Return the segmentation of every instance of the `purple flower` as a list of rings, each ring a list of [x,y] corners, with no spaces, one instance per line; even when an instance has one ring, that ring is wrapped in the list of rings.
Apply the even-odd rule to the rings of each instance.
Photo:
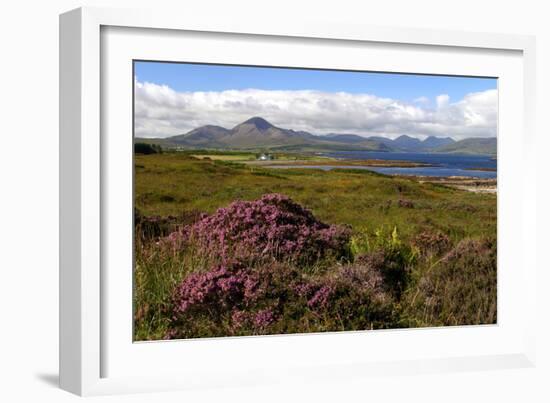
[[[271,309],[265,309],[256,313],[255,317],[254,318],[254,323],[255,327],[260,329],[264,329],[272,323],[273,323],[275,319],[275,315]]]
[[[278,194],[266,194],[256,201],[238,201],[231,203],[228,207],[219,209],[212,215],[202,216],[198,221],[182,230],[167,237],[168,243],[176,248],[188,241],[194,243],[202,255],[219,258],[223,261],[233,258],[240,260],[255,260],[267,256],[287,260],[314,260],[330,254],[340,257],[346,253],[351,231],[344,227],[328,225],[316,219],[311,212],[284,195]]]
[[[230,305],[243,300],[244,296],[245,283],[251,280],[252,273],[248,273],[236,266],[230,270],[225,266],[221,265],[205,273],[194,273],[190,275],[178,286],[177,286],[173,295],[174,312],[176,316],[184,313],[193,308],[204,308],[210,306],[217,307]]]
[[[334,290],[332,286],[328,285],[324,285],[320,287],[308,301],[307,304],[309,308],[323,308],[327,306],[330,298],[332,295]]]
[[[249,316],[250,316],[247,312],[239,310],[233,310],[232,314],[231,315],[231,320],[233,329],[237,329],[241,327],[249,320]]]
[[[292,289],[298,296],[303,297],[308,297],[312,293],[315,288],[316,287],[312,284],[303,282],[298,282],[300,283],[295,284]]]

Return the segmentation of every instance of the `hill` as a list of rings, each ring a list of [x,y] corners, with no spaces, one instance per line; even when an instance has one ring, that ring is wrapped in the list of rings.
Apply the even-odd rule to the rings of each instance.
[[[234,149],[247,150],[262,149],[308,151],[332,151],[353,149],[357,150],[390,151],[384,145],[360,136],[353,143],[353,147],[350,147],[349,143],[337,137],[323,136],[316,136],[310,133],[277,127],[260,117],[253,117],[229,130],[218,126],[207,125],[197,128],[185,134],[171,137],[161,140],[167,146],[181,146],[193,148]]]
[[[449,137],[442,137],[430,136],[425,139],[424,139],[422,143],[423,147],[427,150],[431,150],[448,145],[456,143],[454,142],[456,141]]]
[[[380,137],[369,137],[369,139],[380,142],[395,151],[410,152],[430,152],[437,148],[445,145],[452,144],[456,141],[449,137],[442,137],[430,136],[423,140],[406,135],[403,135],[393,140],[388,138]]]
[[[462,140],[456,142],[439,147],[433,150],[436,152],[443,153],[452,153],[475,154],[487,154],[496,155],[497,151],[497,138],[470,138]]]
[[[305,131],[298,131],[277,127],[261,117],[253,117],[241,123],[230,129],[214,125],[207,125],[196,128],[184,134],[178,135],[163,139],[135,139],[141,143],[158,144],[168,148],[175,147],[182,147],[192,149],[249,150],[261,150],[307,152],[356,151],[370,151],[419,152],[496,154],[496,138],[473,138],[457,141],[449,137],[443,137],[429,136],[423,140],[407,135],[402,135],[394,139],[377,136],[366,137],[355,134],[335,133],[324,135],[315,135]]]

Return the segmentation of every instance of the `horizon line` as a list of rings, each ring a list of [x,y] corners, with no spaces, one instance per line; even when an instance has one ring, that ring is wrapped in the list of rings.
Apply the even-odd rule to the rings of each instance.
[[[174,137],[183,136],[199,128],[209,126],[222,128],[229,131],[240,125],[244,124],[254,119],[261,119],[273,127],[278,129],[297,132],[307,133],[317,137],[321,137],[335,135],[351,135],[361,137],[367,139],[377,137],[387,139],[393,141],[401,137],[407,137],[416,139],[422,142],[429,138],[443,138],[451,139],[455,142],[468,139],[489,139],[496,138],[499,136],[477,137],[464,137],[457,140],[451,136],[423,135],[416,135],[403,133],[398,135],[395,137],[387,137],[382,134],[365,135],[348,132],[331,132],[323,134],[318,134],[311,132],[286,128],[281,127],[273,124],[263,117],[255,115],[237,124],[231,128],[213,124],[207,124],[196,127],[184,133],[163,137],[139,137],[134,135],[134,138],[153,139],[168,139]],[[420,138],[422,136],[425,138]]]

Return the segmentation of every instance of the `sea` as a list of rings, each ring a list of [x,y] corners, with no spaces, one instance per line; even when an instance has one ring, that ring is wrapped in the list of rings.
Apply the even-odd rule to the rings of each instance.
[[[362,151],[341,151],[337,152],[324,153],[322,155],[338,159],[363,160],[375,159],[393,161],[397,160],[424,163],[432,165],[428,167],[413,167],[409,168],[393,167],[353,167],[353,169],[359,168],[366,169],[380,173],[390,175],[401,175],[422,176],[441,177],[458,176],[475,178],[492,179],[497,177],[497,161],[495,156],[489,155],[453,154],[422,153],[404,152],[384,152]],[[309,168],[328,169],[344,168],[336,163],[334,165],[324,166],[309,166]],[[289,168],[292,166],[285,166]]]

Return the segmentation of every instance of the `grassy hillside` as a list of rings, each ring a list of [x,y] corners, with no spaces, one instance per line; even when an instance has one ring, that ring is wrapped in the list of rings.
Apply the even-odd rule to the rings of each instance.
[[[136,256],[134,305],[135,309],[135,338],[139,340],[169,338],[259,334],[420,326],[492,323],[496,320],[496,196],[461,191],[431,184],[421,184],[412,179],[384,176],[364,170],[343,169],[328,171],[309,169],[276,170],[238,163],[227,159],[201,159],[181,153],[135,155]],[[173,230],[199,222],[201,213],[223,216],[235,200],[254,201],[263,200],[269,194],[285,195],[309,210],[318,222],[346,227],[350,238],[341,238],[333,254],[300,264],[271,255],[267,264],[264,257],[247,260],[249,267],[232,271],[231,277],[220,266],[219,256],[197,252],[196,245],[177,249],[166,249],[162,240]],[[234,294],[226,295],[223,281],[234,281],[238,290],[259,274],[269,292],[253,300],[236,302]],[[188,300],[195,293],[197,284],[207,287],[221,287],[208,303]],[[318,290],[314,297],[304,297],[297,291],[290,291],[291,283],[301,288]],[[208,237],[219,231],[198,223]],[[192,316],[178,308],[178,303],[185,307],[193,306]],[[230,225],[241,226],[239,221],[218,227],[224,230]],[[256,315],[254,320],[245,318],[247,314]],[[207,283],[218,277],[220,283]]]
[[[403,235],[411,234],[425,227],[435,227],[460,237],[490,233],[496,229],[496,197],[454,190],[429,184],[420,184],[411,179],[383,176],[364,170],[340,170],[326,171],[307,169],[295,169],[275,170],[221,161],[196,160],[192,157],[174,153],[146,156],[137,155],[135,159],[136,173],[135,183],[136,195],[136,207],[146,215],[177,215],[187,211],[213,212],[237,199],[252,200],[266,193],[283,193],[311,209],[321,219],[329,222],[362,227],[398,226]],[[414,202],[415,207],[410,209],[398,208],[397,203],[401,198]]]

